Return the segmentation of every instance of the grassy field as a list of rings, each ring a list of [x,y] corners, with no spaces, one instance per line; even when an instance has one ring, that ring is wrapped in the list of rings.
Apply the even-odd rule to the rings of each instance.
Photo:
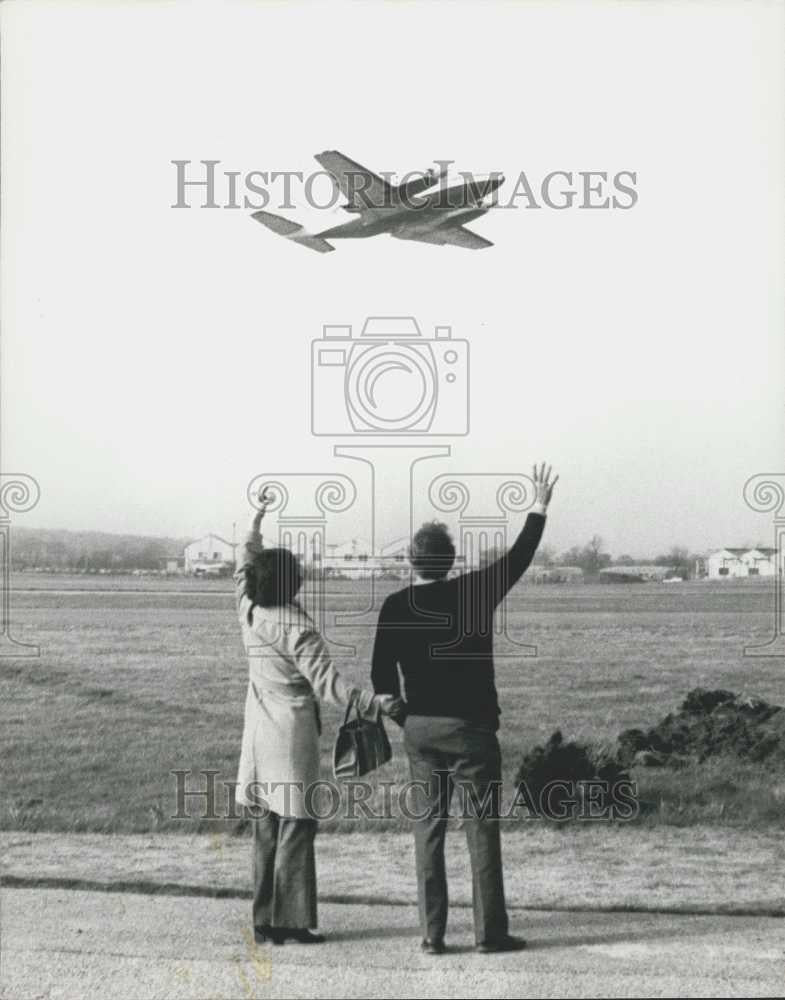
[[[0,829],[142,831],[154,829],[192,831],[212,824],[170,819],[175,810],[174,770],[217,770],[221,781],[235,779],[247,674],[228,581],[19,576],[13,580],[13,635],[41,646],[41,657],[4,658],[0,670],[0,733],[4,765]],[[508,786],[524,751],[560,727],[565,737],[594,742],[612,741],[625,727],[648,727],[677,705],[695,685],[730,688],[782,703],[784,663],[776,657],[745,657],[744,646],[767,641],[773,629],[773,590],[764,583],[710,583],[613,586],[520,586],[510,598],[508,632],[513,641],[498,642],[497,682],[502,710],[501,738]],[[752,827],[782,823],[785,813],[785,776],[759,766],[720,761],[674,773],[648,769],[636,774],[640,796],[656,806],[642,822],[731,824]],[[348,676],[367,684],[374,614],[334,633],[357,647],[357,655],[339,664]],[[368,606],[365,585],[340,583],[329,596],[329,611],[349,613]],[[395,759],[377,774],[383,780],[404,780],[408,774],[397,728],[389,725]],[[336,711],[324,709],[323,774],[329,776],[331,749],[339,719]],[[527,656],[514,642],[537,645],[537,656]]]

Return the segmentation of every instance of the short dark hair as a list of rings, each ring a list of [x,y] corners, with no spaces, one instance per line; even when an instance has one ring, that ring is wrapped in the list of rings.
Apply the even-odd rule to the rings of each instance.
[[[454,544],[446,524],[436,521],[427,522],[414,534],[409,549],[409,560],[412,566],[423,579],[437,580],[445,577],[453,565],[456,553]]]
[[[285,548],[271,548],[262,550],[256,557],[246,573],[246,585],[247,593],[253,604],[265,607],[272,607],[286,605],[297,595],[302,583],[302,573],[299,562],[290,550]]]

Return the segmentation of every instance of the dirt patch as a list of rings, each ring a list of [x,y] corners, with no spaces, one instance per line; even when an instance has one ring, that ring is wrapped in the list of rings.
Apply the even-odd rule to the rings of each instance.
[[[629,729],[619,735],[616,758],[621,766],[628,767],[633,765],[679,767],[693,761],[702,762],[713,757],[724,756],[752,762],[785,763],[785,709],[755,697],[738,695],[730,691],[695,688],[686,697],[677,712],[669,714],[649,730]]]
[[[614,751],[605,747],[593,747],[573,741],[564,741],[561,731],[556,730],[544,746],[537,746],[523,757],[515,779],[518,802],[523,802],[530,814],[543,818],[562,820],[575,817],[577,812],[583,818],[610,818],[615,814],[613,790],[619,787],[620,782],[630,782],[630,775],[618,759]]]
[[[615,745],[596,746],[565,740],[558,729],[544,745],[536,746],[523,756],[515,780],[519,796],[526,792],[526,807],[537,815],[563,820],[579,814],[581,818],[592,818],[583,807],[591,784],[603,783],[609,791],[602,817],[612,817],[613,789],[630,780],[630,769],[643,767],[675,770],[700,765],[712,760],[734,760],[746,765],[778,766],[785,763],[785,709],[756,697],[742,696],[726,690],[694,688],[686,697],[677,711],[669,714],[649,729],[628,729],[621,733]],[[638,814],[645,814],[656,809],[656,803],[638,799]],[[710,791],[716,796],[721,790],[714,783]],[[565,812],[565,804],[572,801],[573,808]],[[729,784],[726,790],[729,795],[736,790]]]

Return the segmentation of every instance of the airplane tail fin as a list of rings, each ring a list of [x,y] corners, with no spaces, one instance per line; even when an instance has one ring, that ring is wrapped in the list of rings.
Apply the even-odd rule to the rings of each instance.
[[[325,240],[309,233],[301,226],[283,217],[262,210],[252,213],[252,217],[274,232],[302,245],[321,253],[332,252],[336,248]]]

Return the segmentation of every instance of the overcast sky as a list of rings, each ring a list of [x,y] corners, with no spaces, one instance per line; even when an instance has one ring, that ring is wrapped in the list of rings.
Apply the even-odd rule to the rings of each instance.
[[[334,531],[366,534],[367,485],[352,463],[333,455],[334,440],[310,434],[310,345],[327,322],[360,326],[370,314],[414,315],[428,336],[441,323],[470,344],[471,432],[450,441],[452,456],[430,463],[433,473],[526,472],[534,460],[548,459],[561,474],[546,540],[561,550],[600,532],[613,553],[654,554],[678,543],[695,550],[770,540],[771,520],[744,507],[741,488],[751,474],[784,468],[785,94],[782,3],[370,4],[42,4],[2,4],[2,442],[4,471],[26,471],[41,483],[41,502],[15,524],[193,536],[246,520],[245,485],[258,473],[307,472],[355,474],[359,493],[352,524]],[[373,170],[405,172],[448,158],[461,170],[505,172],[504,201],[522,170],[535,189],[549,171],[636,171],[638,201],[631,210],[529,209],[495,210],[470,225],[497,245],[480,253],[380,238],[344,243],[325,256],[288,242],[253,222],[248,209],[176,209],[175,160],[220,159],[219,171],[310,171],[323,149],[339,149]],[[401,451],[377,462],[380,543],[407,530],[408,480]],[[327,227],[342,212],[317,217]]]

